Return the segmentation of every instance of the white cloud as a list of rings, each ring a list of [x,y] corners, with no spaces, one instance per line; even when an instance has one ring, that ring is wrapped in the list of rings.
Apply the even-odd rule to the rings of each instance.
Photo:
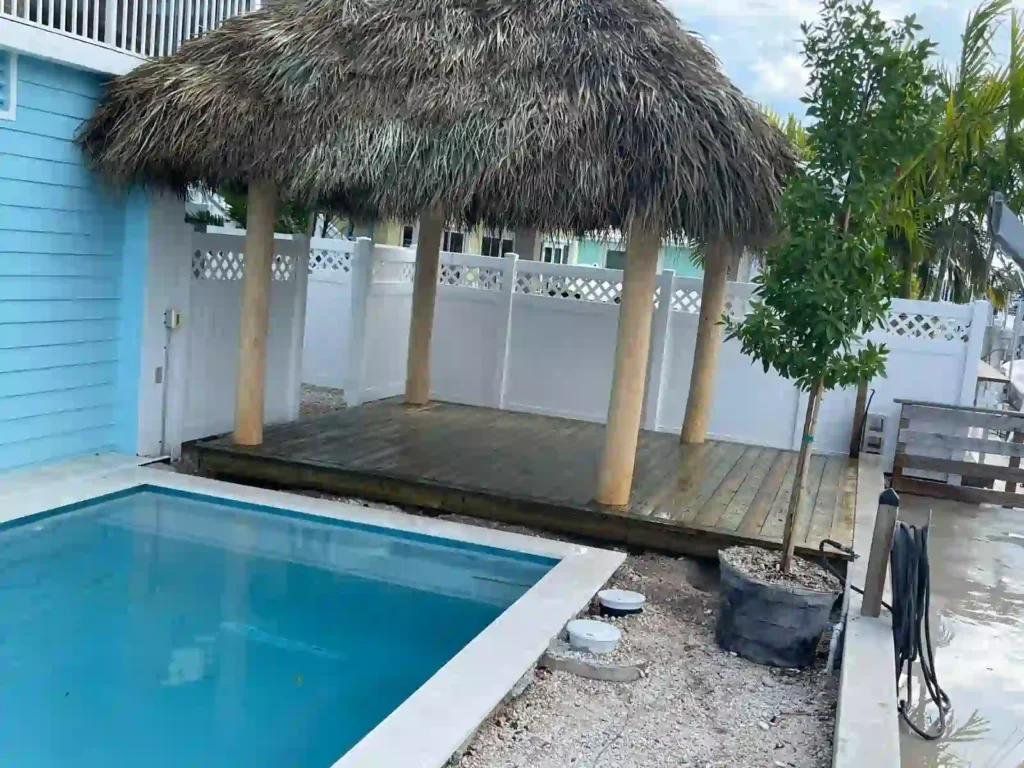
[[[767,98],[786,97],[794,99],[798,98],[804,94],[808,77],[808,72],[803,65],[803,61],[799,56],[790,54],[773,60],[762,58],[756,61],[752,67],[756,77],[753,88],[755,96]]]
[[[818,10],[817,2],[813,0],[719,0],[710,6],[705,0],[665,0],[666,6],[679,16],[685,23],[688,16],[694,15],[701,16],[711,15],[736,19],[749,20],[757,18],[767,18],[776,22],[801,21],[815,17]]]

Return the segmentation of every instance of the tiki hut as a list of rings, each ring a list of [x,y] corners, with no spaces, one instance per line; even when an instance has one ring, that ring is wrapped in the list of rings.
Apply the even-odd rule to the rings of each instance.
[[[768,235],[784,179],[794,166],[786,140],[725,77],[713,53],[654,0],[292,0],[226,22],[222,27],[110,83],[104,99],[82,133],[81,142],[100,170],[121,180],[184,187],[188,184],[249,186],[250,212],[235,439],[247,444],[261,441],[262,338],[266,327],[266,291],[274,200],[279,197],[339,208],[358,198],[385,217],[420,218],[406,394],[412,403],[429,397],[429,349],[441,232],[446,221],[481,222],[496,226],[574,232],[627,231],[627,254],[606,447],[599,474],[597,500],[618,505],[628,500],[644,386],[658,246],[666,236],[695,238],[706,246],[705,293],[683,438],[704,440],[728,265],[745,243]]]

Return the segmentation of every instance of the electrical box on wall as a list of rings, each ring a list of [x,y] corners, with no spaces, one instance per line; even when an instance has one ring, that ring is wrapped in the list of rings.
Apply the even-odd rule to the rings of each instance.
[[[179,327],[181,322],[181,313],[175,309],[166,309],[164,317],[164,324],[167,329],[175,329]]]

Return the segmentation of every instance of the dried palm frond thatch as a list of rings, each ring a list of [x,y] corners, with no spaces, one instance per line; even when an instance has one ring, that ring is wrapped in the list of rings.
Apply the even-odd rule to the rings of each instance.
[[[703,240],[728,235],[755,238],[769,231],[781,186],[795,159],[786,140],[724,75],[714,54],[655,0],[294,0],[227,21],[223,26],[183,45],[175,55],[151,61],[113,81],[79,139],[101,170],[120,179],[175,186],[241,184],[262,176],[276,180],[285,198],[344,208],[354,199],[369,200],[381,216],[410,219],[430,204],[439,204],[454,217],[500,225],[583,232],[622,228],[636,214],[664,233]]]

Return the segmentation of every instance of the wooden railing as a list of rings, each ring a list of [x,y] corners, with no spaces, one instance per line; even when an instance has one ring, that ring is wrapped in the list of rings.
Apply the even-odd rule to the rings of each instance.
[[[182,42],[218,26],[226,19],[257,9],[261,0],[0,0],[0,16],[140,56],[162,56],[175,52]]]
[[[1024,484],[1024,469],[1019,467],[1024,453],[1024,413],[963,406],[953,406],[900,399],[901,413],[891,486],[896,490],[975,503],[990,503],[1024,508],[1024,493],[1017,494],[1018,484]],[[996,488],[997,481],[1002,481],[1004,488]]]

